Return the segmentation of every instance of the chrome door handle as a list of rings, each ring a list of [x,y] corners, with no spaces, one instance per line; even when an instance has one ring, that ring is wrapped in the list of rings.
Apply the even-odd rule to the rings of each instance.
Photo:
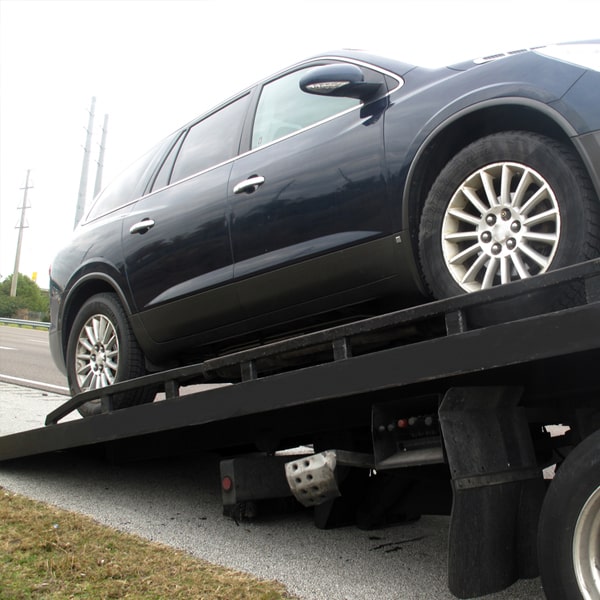
[[[129,230],[129,234],[137,234],[135,233],[144,234],[155,225],[155,221],[149,218],[145,218],[131,226]]]
[[[234,194],[239,194],[243,192],[250,193],[254,192],[265,182],[265,178],[258,175],[253,176],[240,182],[234,186],[233,190]]]

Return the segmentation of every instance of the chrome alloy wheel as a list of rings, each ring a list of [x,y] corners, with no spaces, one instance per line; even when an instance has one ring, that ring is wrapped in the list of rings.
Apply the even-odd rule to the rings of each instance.
[[[499,162],[487,165],[469,176],[458,188],[450,200],[443,219],[442,230],[442,245],[445,264],[454,279],[467,293],[543,273],[550,267],[559,243],[561,223],[559,206],[554,193],[547,181],[536,171],[525,165],[514,162]]]
[[[114,383],[117,375],[119,356],[119,343],[115,327],[105,315],[97,314],[89,318],[84,325],[79,336],[76,349],[76,372],[78,385],[82,391],[101,388]]]
[[[573,535],[573,563],[578,585],[584,600],[600,600],[600,486],[591,495],[585,504],[578,518]]]

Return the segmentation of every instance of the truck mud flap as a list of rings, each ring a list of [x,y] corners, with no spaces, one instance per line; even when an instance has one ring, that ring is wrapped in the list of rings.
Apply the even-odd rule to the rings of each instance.
[[[470,598],[501,591],[520,578],[531,578],[538,575],[536,548],[537,525],[545,488],[541,471],[537,466],[530,434],[525,417],[518,405],[522,393],[519,387],[465,387],[449,389],[445,395],[439,410],[440,423],[452,478],[453,498],[449,540],[448,581],[450,591],[459,598]]]

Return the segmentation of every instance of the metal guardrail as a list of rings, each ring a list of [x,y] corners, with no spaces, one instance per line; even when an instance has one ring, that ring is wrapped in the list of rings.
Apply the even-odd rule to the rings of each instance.
[[[0,325],[11,325],[19,327],[28,327],[44,329],[49,329],[51,323],[45,322],[28,320],[22,319],[4,318],[0,318]]]

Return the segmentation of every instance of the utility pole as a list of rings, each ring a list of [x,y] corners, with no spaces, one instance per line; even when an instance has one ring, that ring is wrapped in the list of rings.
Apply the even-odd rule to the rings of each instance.
[[[87,192],[90,151],[92,136],[96,98],[92,97],[87,129],[86,142],[84,149],[84,155],[81,174],[79,191],[74,223],[74,229],[81,219],[85,208]]]
[[[27,170],[26,180],[24,189],[21,211],[20,223],[18,227],[19,231],[15,261],[13,275],[11,283],[10,296],[15,297],[17,292],[17,288],[19,269],[20,258],[22,243],[23,232],[24,228],[28,227],[26,224],[25,217],[26,209],[28,208],[27,201],[28,190],[32,188],[29,184],[30,170]]]
[[[102,129],[102,133],[99,152],[94,190],[94,199],[101,190],[102,184],[103,165],[106,142],[108,122],[108,114],[104,114],[104,121]]]

